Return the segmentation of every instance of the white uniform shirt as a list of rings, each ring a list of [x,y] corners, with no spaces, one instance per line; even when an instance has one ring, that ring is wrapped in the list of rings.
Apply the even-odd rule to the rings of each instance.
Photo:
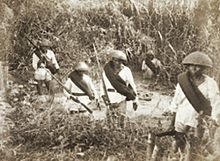
[[[176,112],[176,122],[193,127],[197,127],[198,122],[196,118],[198,117],[198,114],[192,106],[186,97],[181,88],[179,84],[177,84],[175,93],[172,103],[171,101],[171,105],[169,108],[172,112]],[[211,118],[212,117],[215,121],[217,118],[217,116],[220,112],[220,98],[219,89],[217,84],[216,81],[208,76],[205,75],[205,81],[197,87],[199,88],[199,89],[208,100],[210,100],[212,108]]]
[[[122,69],[119,73],[119,76],[125,81],[127,85],[130,84],[134,90],[136,94],[137,94],[136,86],[134,82],[133,76],[131,70],[127,67],[123,65]],[[122,95],[115,90],[114,92],[108,91],[107,91],[109,99],[110,99],[110,103],[119,103],[125,100],[126,98],[126,97]],[[114,89],[114,88],[111,84],[106,75],[104,71],[103,70],[102,76],[105,83],[105,84],[107,90],[110,89]],[[101,84],[101,92],[100,90],[101,96],[105,95],[103,84],[103,81]],[[138,100],[137,96],[136,95],[136,99],[133,101],[135,102],[139,101]]]
[[[73,81],[69,78],[68,78],[65,84],[65,87],[71,91],[71,92],[76,93],[84,93],[77,85],[73,83]],[[98,99],[98,96],[96,91],[95,88],[94,84],[92,82],[91,78],[87,75],[84,74],[82,78],[85,81],[92,91],[94,93],[95,99]],[[82,105],[79,104],[75,102],[70,99],[67,99],[66,104],[66,108],[69,110],[71,110],[83,108]],[[92,102],[91,101],[87,95],[83,96],[76,96],[79,100],[81,102],[85,104],[86,105],[87,105]],[[70,98],[70,94],[64,89],[64,95],[67,97],[65,98]]]
[[[54,52],[51,50],[47,49],[46,56],[48,59],[49,60],[51,60],[52,64],[54,64],[56,69],[59,69],[59,65],[56,59]],[[39,61],[40,60],[38,56],[34,53],[32,59],[32,65],[35,70],[37,69],[37,64]]]

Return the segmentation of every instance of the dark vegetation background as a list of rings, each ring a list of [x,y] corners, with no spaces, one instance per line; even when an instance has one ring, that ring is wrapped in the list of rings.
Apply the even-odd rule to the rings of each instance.
[[[1,6],[5,11],[2,18],[9,17],[1,27],[6,30],[1,42],[2,54],[9,63],[10,71],[16,71],[17,77],[22,77],[22,79],[27,79],[24,75],[31,70],[31,58],[33,50],[33,46],[25,39],[24,34],[34,41],[38,41],[42,38],[49,38],[53,43],[53,47],[63,72],[69,68],[80,60],[92,61],[92,65],[97,69],[94,51],[94,45],[97,50],[102,64],[107,60],[106,50],[112,48],[130,51],[130,65],[136,70],[140,70],[141,61],[146,53],[153,52],[158,59],[163,63],[164,69],[161,75],[161,81],[166,81],[169,85],[176,82],[176,75],[181,72],[182,68],[181,64],[182,58],[191,52],[197,50],[201,50],[207,52],[215,62],[214,74],[217,78],[219,60],[219,29],[220,25],[219,10],[219,0],[185,1],[141,1],[143,2],[117,0],[101,1],[77,1],[73,1],[47,0],[36,1],[32,0],[20,0],[16,1],[12,0],[3,0]]]
[[[214,61],[214,67],[210,73],[219,82],[220,23],[219,0],[190,0],[143,1],[121,0],[75,0],[70,1],[56,0],[1,0],[0,5],[0,36],[0,57],[9,67],[9,73],[13,75],[15,81],[19,81],[22,85],[14,84],[9,88],[8,100],[12,107],[12,111],[7,116],[9,123],[7,128],[10,132],[4,136],[8,146],[2,146],[0,150],[0,160],[83,160],[106,160],[110,155],[117,156],[118,160],[146,160],[147,134],[151,131],[158,131],[165,130],[160,121],[168,121],[152,118],[138,118],[134,121],[128,121],[125,130],[108,128],[105,121],[92,121],[86,117],[72,117],[60,111],[49,108],[51,104],[37,102],[34,96],[33,90],[26,82],[33,77],[32,61],[33,47],[26,39],[24,35],[36,42],[43,38],[47,38],[52,41],[55,53],[61,68],[61,74],[64,78],[66,74],[79,60],[87,61],[91,66],[91,74],[93,78],[98,78],[99,72],[95,56],[95,48],[98,52],[99,60],[103,66],[108,58],[107,51],[111,48],[120,49],[129,54],[129,66],[135,71],[139,72],[142,61],[146,53],[153,52],[162,63],[164,67],[160,75],[160,81],[172,89],[176,82],[176,77],[183,69],[181,62],[184,57],[191,52],[197,50],[205,51]],[[159,141],[165,155],[169,153],[171,138]],[[205,156],[201,149],[201,157]]]

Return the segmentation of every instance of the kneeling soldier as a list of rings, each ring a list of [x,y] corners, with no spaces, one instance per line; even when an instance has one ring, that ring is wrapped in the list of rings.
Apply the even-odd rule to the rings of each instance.
[[[79,104],[78,103],[71,100],[71,94],[76,98],[81,102],[85,104],[86,105],[87,105],[92,102],[90,101],[96,100],[96,103],[98,103],[98,98],[97,93],[95,89],[95,87],[92,81],[92,80],[87,73],[89,72],[89,68],[87,64],[83,62],[79,62],[76,66],[74,71],[70,73],[70,74],[65,84],[65,87],[72,93],[67,92],[64,88],[64,93],[65,95],[68,99],[66,103],[66,107],[68,111],[68,112],[72,113],[77,112],[85,112],[86,110]]]
[[[34,79],[38,82],[37,86],[37,90],[39,95],[42,95],[42,86],[43,78],[40,78],[42,70],[41,68],[42,64],[44,64],[44,68],[48,69],[49,73],[51,74],[55,74],[57,73],[59,69],[59,65],[56,59],[54,52],[51,50],[52,44],[48,39],[43,39],[43,40],[39,42],[39,48],[36,48],[35,52],[33,53],[32,60],[32,65],[35,71],[35,75],[37,75]],[[53,81],[51,76],[50,80],[44,80],[45,83],[49,92],[49,94],[55,94]]]

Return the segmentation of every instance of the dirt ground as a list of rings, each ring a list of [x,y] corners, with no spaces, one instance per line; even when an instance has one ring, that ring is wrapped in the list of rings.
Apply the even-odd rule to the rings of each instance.
[[[148,88],[148,84],[147,86],[146,81],[141,81],[137,83],[136,82],[138,92],[139,94],[139,105],[137,110],[135,112],[132,107],[132,102],[128,102],[127,115],[130,118],[135,118],[139,116],[143,116],[156,117],[162,117],[162,115],[161,115],[164,109],[168,107],[172,99],[172,97],[168,95],[164,95],[164,92],[158,91],[150,91]],[[95,110],[93,114],[96,119],[103,119],[105,116],[105,108],[101,108],[103,109],[101,111],[97,110]]]
[[[132,102],[128,102],[127,111],[127,116],[134,119],[139,116],[159,117],[163,117],[161,115],[164,110],[164,109],[168,107],[172,99],[171,92],[172,94],[173,90],[164,87],[160,85],[157,85],[153,88],[151,87],[154,82],[154,80],[143,80],[140,73],[135,73],[134,77],[137,88],[139,101],[138,108],[135,112],[132,107]],[[93,110],[93,115],[94,119],[104,119],[105,117],[106,109],[101,99],[101,110],[99,110],[96,106],[95,108],[95,104],[91,104],[89,107]],[[54,100],[48,105],[53,108],[57,108],[61,109],[64,108],[63,105],[63,101],[64,97],[63,93],[59,92],[60,93],[56,93]],[[46,103],[47,102],[49,98],[46,94],[42,96],[38,97],[39,101],[45,102]],[[98,93],[99,91],[98,87],[100,86],[97,80],[96,84],[95,82],[97,89]],[[86,116],[89,113],[85,113]]]

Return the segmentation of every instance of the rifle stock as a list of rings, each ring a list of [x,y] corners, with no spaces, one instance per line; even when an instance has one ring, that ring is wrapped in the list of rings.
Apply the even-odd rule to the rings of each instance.
[[[110,100],[108,95],[106,86],[103,78],[102,74],[100,74],[100,75],[102,82],[105,95],[104,98],[102,97],[104,102],[106,106],[109,106],[110,104]],[[97,63],[99,71],[99,73],[102,73],[102,72],[99,61],[97,51],[94,43],[93,46],[94,50]]]

